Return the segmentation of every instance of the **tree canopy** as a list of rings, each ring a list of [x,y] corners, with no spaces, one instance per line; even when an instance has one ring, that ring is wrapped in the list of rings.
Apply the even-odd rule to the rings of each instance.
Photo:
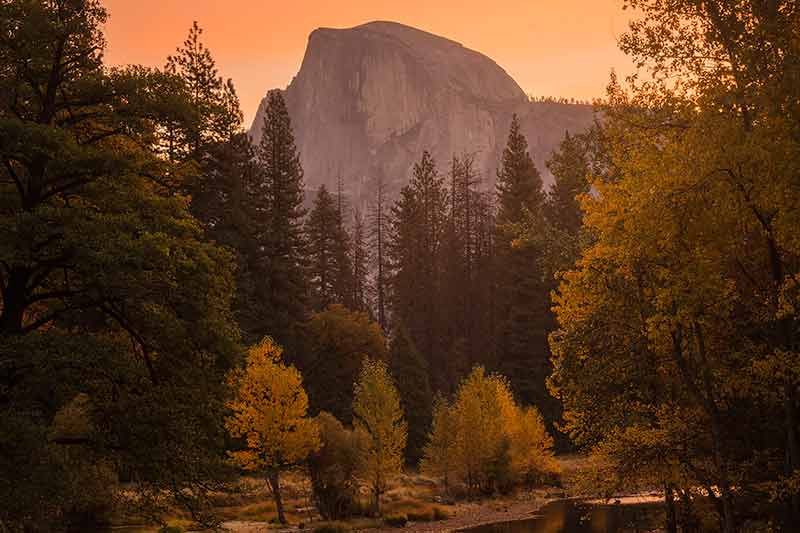
[[[60,514],[59,503],[79,496],[80,487],[64,486],[68,470],[57,464],[58,450],[67,445],[91,447],[97,459],[114,465],[114,472],[139,479],[140,502],[151,502],[151,494],[201,494],[224,469],[219,442],[222,405],[226,396],[223,375],[238,359],[238,330],[229,309],[234,286],[231,254],[205,240],[201,226],[189,213],[189,199],[179,194],[194,167],[165,157],[169,128],[191,121],[189,95],[180,80],[170,74],[140,67],[108,68],[102,64],[104,9],[96,1],[16,2],[0,3],[0,336],[0,431],[3,449],[0,518],[11,523],[47,522]],[[54,442],[46,437],[56,414],[80,395],[90,422],[81,437]],[[32,456],[40,467],[26,472]]]
[[[319,428],[315,420],[307,417],[308,399],[302,386],[302,377],[294,367],[284,365],[281,359],[282,350],[272,339],[267,338],[249,349],[245,368],[233,370],[229,378],[236,395],[227,405],[233,414],[226,420],[226,426],[232,437],[244,439],[245,448],[230,452],[232,460],[243,469],[265,474],[274,496],[280,523],[286,523],[280,491],[279,474],[282,469],[299,464],[319,448]]]
[[[401,472],[407,435],[407,425],[400,402],[400,397],[385,362],[379,360],[366,358],[354,387],[353,413],[355,429],[363,432],[366,437],[363,441],[361,452],[363,456],[359,475],[369,486],[372,493],[374,511],[379,514],[381,497],[386,490],[390,481]]]
[[[620,43],[655,78],[651,82],[625,85],[611,79],[603,127],[612,172],[591,177],[595,194],[582,196],[585,228],[592,238],[573,270],[565,274],[555,304],[560,329],[551,336],[555,367],[551,385],[564,402],[567,426],[574,439],[595,449],[619,474],[620,481],[642,480],[662,485],[669,502],[677,495],[682,503],[678,519],[691,524],[706,496],[712,500],[722,531],[736,531],[754,516],[773,516],[777,523],[794,524],[798,517],[797,466],[797,319],[794,302],[797,271],[798,173],[796,103],[798,85],[789,81],[797,73],[798,10],[795,2],[662,2],[649,0],[628,2],[643,14]]]

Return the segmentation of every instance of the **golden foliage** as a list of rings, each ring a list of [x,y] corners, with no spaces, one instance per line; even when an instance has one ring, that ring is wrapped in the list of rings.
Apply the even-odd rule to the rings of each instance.
[[[355,430],[365,433],[366,438],[362,440],[362,458],[359,476],[370,485],[375,499],[374,504],[378,512],[380,496],[386,490],[388,482],[401,472],[407,435],[407,426],[400,403],[399,394],[384,362],[380,360],[368,358],[364,361],[359,378],[354,387],[353,413]]]
[[[248,351],[246,367],[232,372],[230,382],[236,392],[235,398],[227,404],[234,414],[226,420],[226,427],[233,437],[245,438],[247,446],[245,450],[230,452],[231,458],[237,465],[246,470],[277,469],[299,463],[319,448],[319,431],[316,421],[307,417],[308,399],[302,385],[301,375],[294,367],[283,364],[281,360],[282,349],[271,338],[267,337]]]
[[[542,475],[558,471],[559,467],[552,451],[553,439],[547,432],[542,416],[536,408],[530,407],[516,407],[507,429],[510,446],[509,451],[511,471],[521,480],[529,483],[534,482]]]
[[[515,402],[507,380],[500,375],[487,375],[483,367],[476,367],[461,384],[451,404],[441,399],[435,406],[433,425],[422,463],[423,473],[443,479],[446,489],[454,482],[461,483],[471,492],[477,490],[488,492],[522,482],[534,482],[541,476],[558,470],[552,451],[553,440],[546,431],[541,415],[535,407],[521,407]]]

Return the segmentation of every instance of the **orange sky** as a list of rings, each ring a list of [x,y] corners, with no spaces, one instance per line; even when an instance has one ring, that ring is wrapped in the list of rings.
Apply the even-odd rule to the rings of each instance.
[[[265,90],[276,87],[284,88],[299,68],[309,33],[317,27],[349,27],[373,20],[390,20],[410,25],[455,40],[492,58],[512,76],[527,93],[589,99],[602,95],[612,67],[622,74],[632,71],[631,61],[616,48],[616,39],[627,28],[628,12],[621,10],[622,0],[382,0],[104,0],[111,17],[106,29],[107,47],[106,58],[110,64],[135,63],[162,67],[166,58],[183,40],[194,19],[204,28],[204,41],[214,54],[221,76],[233,78],[237,87],[248,127]]]

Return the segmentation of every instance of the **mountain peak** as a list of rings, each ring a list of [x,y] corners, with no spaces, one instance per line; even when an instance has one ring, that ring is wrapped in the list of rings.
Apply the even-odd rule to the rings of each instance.
[[[563,122],[547,108],[531,103],[514,79],[490,58],[455,41],[396,22],[373,21],[350,28],[319,28],[311,32],[301,68],[285,92],[308,187],[333,186],[340,174],[344,179],[347,192],[357,199],[370,198],[377,179],[382,179],[389,193],[395,192],[407,181],[414,163],[424,150],[429,150],[443,168],[453,155],[474,154],[476,166],[490,187],[505,141],[512,114],[517,113],[529,138],[532,154],[544,173],[543,160],[567,130],[580,132],[591,120],[591,111],[584,108]],[[264,110],[259,108],[250,135],[256,143],[259,139]],[[544,156],[539,156],[544,137],[547,150]]]
[[[361,29],[378,33],[404,40],[410,44],[421,44],[427,41],[437,41],[441,43],[446,43],[452,46],[464,47],[461,43],[429,32],[393,21],[388,21],[378,20],[359,25],[352,28],[356,30]]]
[[[428,75],[456,86],[476,97],[491,100],[525,100],[525,93],[507,73],[491,59],[452,40],[396,22],[388,21],[372,21],[354,27],[341,29],[319,27],[310,34],[305,57],[315,61],[322,56],[330,59],[336,50],[345,51],[353,56],[377,60],[385,59],[389,56],[407,56],[414,59],[419,66],[424,67]],[[306,58],[300,71],[306,70]]]
[[[405,41],[410,44],[423,44],[426,40],[430,42],[437,41],[448,43],[455,46],[464,46],[460,43],[449,39],[423,30],[394,21],[380,20],[376,20],[357,25],[349,28],[339,28],[321,27],[312,31],[310,37],[316,34],[326,34],[331,35],[342,32],[370,32],[400,39]]]

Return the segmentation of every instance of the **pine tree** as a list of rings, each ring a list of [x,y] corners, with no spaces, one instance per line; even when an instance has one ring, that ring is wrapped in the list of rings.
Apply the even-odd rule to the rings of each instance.
[[[334,251],[336,282],[335,288],[338,302],[355,311],[356,307],[353,297],[355,283],[353,265],[353,251],[351,243],[351,236],[348,231],[345,213],[347,212],[347,202],[345,196],[342,178],[340,174],[337,179],[337,189],[336,200],[337,214],[335,230],[337,235],[337,245]]]
[[[496,349],[495,341],[497,328],[496,283],[497,272],[495,239],[496,233],[495,197],[491,191],[475,192],[474,204],[475,208],[474,235],[474,272],[472,284],[473,302],[471,309],[474,317],[470,322],[473,342],[471,366],[482,365],[488,366],[496,361],[495,353]]]
[[[507,144],[503,152],[501,165],[497,173],[498,213],[497,222],[500,232],[513,232],[513,225],[522,222],[526,210],[537,211],[542,207],[545,197],[542,187],[542,181],[539,173],[529,154],[527,140],[520,130],[519,118],[514,114],[511,124]]]
[[[395,326],[389,349],[390,368],[400,394],[402,407],[409,425],[408,440],[405,457],[408,464],[416,465],[421,458],[431,420],[431,412],[432,408],[431,399],[433,394],[430,386],[427,361],[416,348],[405,326],[401,323]]]
[[[375,300],[375,305],[378,322],[384,331],[388,331],[388,316],[387,312],[388,300],[389,255],[387,249],[390,233],[390,213],[387,205],[386,194],[382,177],[379,176],[376,182],[375,200],[371,207],[368,220],[370,225],[369,242],[371,248],[376,251],[372,257],[373,261]]]
[[[480,192],[480,179],[474,169],[474,159],[472,155],[466,154],[461,157],[453,157],[449,178],[448,219],[443,237],[442,270],[442,292],[441,303],[447,326],[447,344],[450,354],[448,358],[448,381],[451,391],[472,365],[488,362],[487,358],[492,351],[490,326],[491,294],[489,290],[492,278],[490,242],[494,227],[491,203],[486,201],[487,195]]]
[[[305,225],[305,230],[308,244],[309,280],[312,309],[321,310],[333,303],[338,303],[351,308],[353,274],[349,256],[349,239],[341,220],[341,212],[331,195],[323,184],[319,190]]]
[[[540,252],[535,246],[522,244],[521,234],[525,224],[535,226],[543,224],[542,212],[545,197],[542,188],[542,180],[530,156],[526,139],[521,132],[518,118],[513,116],[507,145],[503,152],[502,165],[498,172],[498,209],[496,234],[497,312],[502,321],[499,325],[497,343],[497,368],[511,380],[516,392],[523,403],[536,405],[553,420],[555,408],[546,388],[545,381],[550,372],[547,336],[552,323],[550,311],[548,286],[544,281],[540,261]]]
[[[263,317],[267,313],[263,300],[256,292],[260,244],[257,240],[258,228],[267,222],[262,213],[266,192],[260,185],[259,174],[255,161],[255,151],[242,127],[243,118],[235,88],[231,80],[223,81],[217,74],[216,64],[209,50],[201,43],[202,30],[195,21],[185,42],[167,62],[167,71],[180,80],[186,93],[190,111],[185,127],[169,129],[167,133],[170,140],[167,150],[171,158],[192,157],[194,165],[186,165],[191,174],[185,183],[184,191],[191,199],[190,210],[202,223],[208,236],[214,241],[227,246],[235,252],[237,261],[237,286],[234,311],[245,341],[249,343],[256,343],[264,336]]]
[[[547,165],[556,180],[548,194],[544,210],[545,224],[526,228],[526,238],[541,250],[541,264],[545,279],[551,291],[556,288],[556,278],[558,274],[573,267],[587,238],[581,231],[583,216],[579,202],[579,196],[589,192],[588,176],[598,154],[592,154],[591,132],[574,136],[567,132],[559,147],[547,162]]]
[[[353,275],[353,291],[352,300],[354,310],[361,311],[365,311],[370,308],[371,294],[372,292],[369,281],[369,267],[372,258],[368,246],[367,230],[365,226],[364,218],[362,214],[359,210],[355,210],[353,216],[353,224],[351,246],[351,252]]]
[[[449,176],[449,188],[447,222],[442,237],[442,264],[441,301],[442,313],[446,320],[446,333],[442,344],[448,352],[446,378],[449,385],[457,383],[461,371],[469,368],[468,359],[469,339],[470,333],[467,327],[470,299],[470,282],[467,263],[469,262],[469,230],[467,225],[463,186],[466,172],[466,161],[454,156],[451,161]]]
[[[431,367],[432,384],[437,391],[447,389],[448,375],[445,347],[441,346],[445,328],[440,306],[441,288],[442,254],[441,246],[447,222],[447,196],[443,181],[430,154],[425,150],[419,162],[415,164],[412,179],[401,191],[401,197],[392,208],[393,220],[390,253],[392,264],[392,308],[395,319],[404,323],[416,345],[428,360]]]
[[[581,194],[588,192],[589,188],[588,182],[589,166],[586,143],[583,135],[572,136],[567,132],[559,147],[547,162],[547,167],[556,179],[547,197],[546,212],[548,220],[559,229],[571,235],[577,235],[582,223],[582,215],[577,197]]]
[[[305,214],[303,207],[303,172],[295,145],[289,115],[281,91],[272,89],[267,96],[261,140],[256,150],[258,173],[255,191],[263,203],[252,207],[259,222],[256,235],[257,248],[256,269],[257,293],[264,303],[263,331],[273,335],[283,346],[294,347],[293,333],[297,325],[304,320],[307,310],[307,283],[304,264],[306,245],[303,233],[302,219]]]
[[[203,31],[195,20],[183,45],[176,50],[176,54],[168,57],[165,71],[181,79],[184,83],[189,104],[189,120],[184,127],[170,132],[172,143],[168,152],[173,159],[181,160],[190,157],[202,163],[202,152],[207,145],[229,140],[232,131],[238,130],[242,119],[232,82],[226,82],[220,77],[210,50],[200,41]]]
[[[219,231],[221,226],[230,226],[233,218],[242,212],[241,193],[244,173],[252,158],[249,147],[244,146],[242,124],[243,118],[235,88],[231,80],[224,81],[218,74],[215,62],[210,52],[201,41],[202,30],[195,21],[188,37],[174,55],[168,57],[166,70],[180,82],[188,103],[187,110],[180,126],[166,131],[171,143],[165,148],[171,160],[181,163],[191,160],[193,165],[184,165],[183,171],[189,178],[182,184],[184,191],[191,199],[191,210],[211,231]]]

